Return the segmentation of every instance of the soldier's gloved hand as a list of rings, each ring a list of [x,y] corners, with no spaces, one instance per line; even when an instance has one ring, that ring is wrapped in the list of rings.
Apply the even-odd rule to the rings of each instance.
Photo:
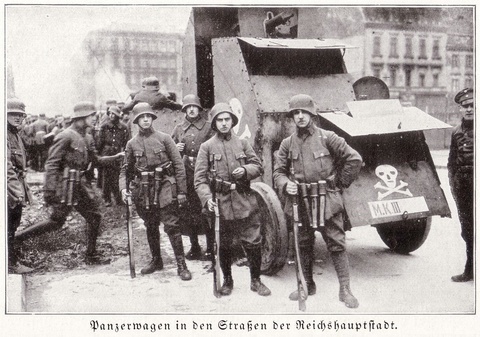
[[[178,194],[177,197],[177,199],[179,207],[181,207],[185,204],[187,199],[186,200],[186,195],[184,194]]]
[[[246,172],[245,168],[241,167],[237,168],[232,172],[233,179],[238,180],[242,178],[246,173]]]
[[[177,143],[176,146],[179,152],[181,153],[183,152],[185,147],[185,143]]]
[[[130,193],[132,192],[127,192],[127,190],[126,189],[122,189],[121,192],[122,196],[122,200],[126,203],[128,202],[128,199],[130,199],[132,194]]]
[[[115,155],[116,158],[119,159],[123,158],[125,156],[125,152],[123,151],[124,152],[120,152]]]
[[[297,195],[298,193],[298,188],[297,184],[291,181],[288,181],[286,185],[286,190],[287,194],[292,195]]]
[[[214,208],[217,206],[216,201],[215,203],[213,199],[209,199],[207,202],[207,205],[208,209],[210,212],[214,212]]]

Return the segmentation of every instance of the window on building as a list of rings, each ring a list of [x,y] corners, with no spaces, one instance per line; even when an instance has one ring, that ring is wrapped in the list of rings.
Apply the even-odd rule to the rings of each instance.
[[[459,66],[459,55],[457,54],[452,54],[451,63],[452,68],[458,68]]]
[[[422,59],[427,59],[426,48],[426,39],[422,38],[419,41],[419,58]]]
[[[465,67],[468,69],[472,69],[473,67],[473,55],[466,55],[465,58]]]
[[[372,57],[381,57],[381,36],[375,36],[374,38],[373,53]]]
[[[460,90],[459,85],[459,79],[455,78],[453,78],[452,81],[452,86],[451,91],[454,92],[458,92]]]
[[[168,52],[173,53],[176,51],[175,48],[175,41],[169,41],[168,44]]]
[[[421,73],[423,74],[419,74],[419,87],[425,87],[425,74]]]
[[[432,59],[439,60],[441,59],[440,52],[440,40],[437,39],[433,41],[432,54]]]
[[[397,46],[398,42],[398,38],[396,37],[390,37],[390,52],[389,57],[396,58],[398,58]]]
[[[166,45],[165,41],[161,40],[158,43],[158,48],[160,52],[166,52]]]
[[[395,87],[396,86],[397,74],[397,68],[395,67],[391,67],[390,70],[390,85],[391,87]]]
[[[439,87],[439,74],[433,74],[433,87]]]
[[[412,37],[406,37],[405,42],[405,56],[403,57],[413,59],[413,50]]]
[[[465,84],[464,87],[469,88],[473,88],[473,79],[469,77],[468,76],[465,80]]]
[[[411,70],[412,69],[408,68],[406,69],[405,70],[405,86],[407,87],[411,87]]]

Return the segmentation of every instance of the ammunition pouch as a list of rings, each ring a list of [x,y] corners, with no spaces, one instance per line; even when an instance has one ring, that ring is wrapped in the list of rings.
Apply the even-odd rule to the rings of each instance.
[[[227,194],[235,190],[239,193],[246,193],[251,191],[250,185],[250,181],[241,181],[234,183],[224,180],[221,178],[216,178],[210,182],[210,185],[211,189],[215,189],[216,192],[222,194]]]
[[[149,171],[137,172],[137,187],[139,187],[138,197],[135,203],[139,202],[139,205],[147,210],[154,206],[158,206],[162,207],[164,203],[161,199],[162,186],[169,186],[171,190],[170,192],[164,191],[172,197],[170,198],[176,198],[176,188],[172,187],[176,185],[174,174],[175,172],[171,160],[155,168],[154,171]],[[163,185],[167,179],[171,183],[167,185]]]

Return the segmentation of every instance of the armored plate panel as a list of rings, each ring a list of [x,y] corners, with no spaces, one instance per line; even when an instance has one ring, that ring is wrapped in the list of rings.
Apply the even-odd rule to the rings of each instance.
[[[359,176],[349,188],[345,190],[343,194],[346,210],[352,227],[358,226],[379,224],[407,219],[422,218],[435,215],[450,216],[450,211],[443,192],[440,186],[433,168],[426,161],[419,161],[417,169],[413,170],[407,162],[394,166],[384,165],[375,169],[363,168]]]
[[[401,107],[398,100],[369,100],[367,101],[355,101],[346,103],[353,116],[347,115],[346,111],[339,111],[335,113],[327,113],[321,114],[321,117],[329,121],[351,136],[363,136],[377,134],[386,134],[415,131],[450,128],[451,126],[431,116],[415,107]]]

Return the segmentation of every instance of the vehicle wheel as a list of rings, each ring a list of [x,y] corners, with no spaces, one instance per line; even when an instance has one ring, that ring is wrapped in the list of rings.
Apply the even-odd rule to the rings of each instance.
[[[265,275],[273,275],[282,269],[287,259],[288,247],[288,232],[284,213],[280,201],[273,189],[263,182],[256,182],[250,185],[256,196],[261,216],[262,228],[262,261],[261,272]]]
[[[431,226],[431,217],[424,218],[408,220],[386,224],[376,226],[377,232],[384,243],[394,252],[402,254],[407,254],[416,250],[424,243],[429,233]]]

